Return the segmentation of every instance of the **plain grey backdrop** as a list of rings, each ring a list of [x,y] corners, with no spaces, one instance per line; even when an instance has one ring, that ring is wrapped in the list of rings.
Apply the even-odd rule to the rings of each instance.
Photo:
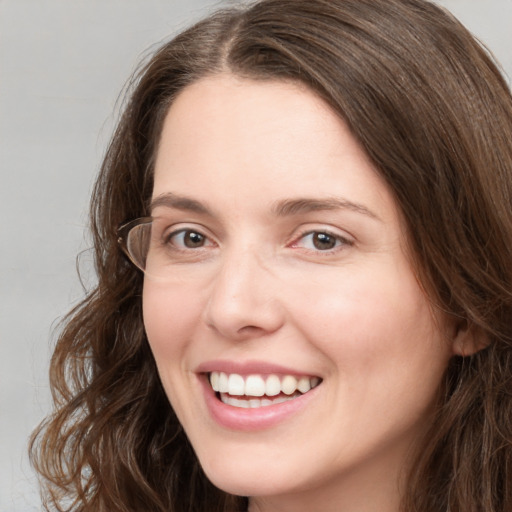
[[[40,510],[36,478],[30,467],[26,454],[27,436],[50,408],[47,374],[55,323],[83,296],[75,267],[76,254],[89,246],[86,232],[88,200],[92,184],[116,118],[116,100],[126,80],[149,47],[167,38],[222,3],[209,0],[0,0],[0,341],[0,512],[27,512]],[[508,76],[512,77],[512,0],[439,0],[494,52]],[[86,269],[89,263],[86,252],[83,259]]]

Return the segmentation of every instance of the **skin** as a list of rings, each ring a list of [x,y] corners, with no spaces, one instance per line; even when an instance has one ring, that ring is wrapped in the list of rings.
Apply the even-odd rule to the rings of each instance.
[[[146,276],[143,297],[145,327],[164,388],[193,445],[207,476],[221,489],[234,494],[250,496],[250,511],[398,512],[401,482],[414,444],[428,423],[442,376],[464,333],[433,310],[416,278],[406,251],[403,222],[391,193],[341,119],[308,89],[284,82],[256,82],[224,74],[203,79],[187,87],[174,102],[166,118],[156,159],[153,215],[165,221],[171,232],[188,228],[205,236],[202,247],[187,248],[180,233],[172,237],[167,280]],[[214,421],[206,405],[199,365],[215,360],[234,362],[259,361],[287,366],[298,373],[322,377],[322,382],[305,406],[272,427],[247,431],[227,428]],[[304,198],[344,202],[341,207],[275,212],[277,203]],[[195,200],[208,212],[183,203],[171,208],[161,198],[170,193]],[[333,249],[317,249],[311,232],[329,233],[335,242]]]

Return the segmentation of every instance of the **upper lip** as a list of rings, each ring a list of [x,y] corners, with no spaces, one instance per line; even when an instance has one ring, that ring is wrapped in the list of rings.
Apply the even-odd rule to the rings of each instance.
[[[240,361],[236,361],[219,359],[204,362],[198,365],[196,369],[196,373],[210,373],[214,371],[230,374],[248,375],[255,374],[265,375],[274,374],[278,374],[300,376],[318,376],[310,371],[305,371],[294,369],[270,362],[256,360]]]

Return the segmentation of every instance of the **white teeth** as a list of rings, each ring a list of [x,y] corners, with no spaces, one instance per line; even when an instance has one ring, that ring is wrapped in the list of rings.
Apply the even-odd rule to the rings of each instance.
[[[218,389],[215,391],[222,392],[228,392],[228,375],[222,372],[219,374],[218,385]],[[212,376],[214,372],[213,371]]]
[[[300,395],[300,393],[296,393],[291,396],[281,396],[271,399],[255,399],[245,400],[233,397],[225,393],[221,393],[220,396],[222,402],[231,406],[242,408],[256,408],[265,407],[270,405],[282,403],[293,399]]]
[[[281,383],[279,377],[276,375],[270,375],[271,376],[268,376],[265,385],[266,383],[266,393],[264,393],[268,396],[275,396],[281,393]]]
[[[245,384],[244,379],[241,375],[235,374],[230,374],[228,380],[228,391],[230,395],[241,396],[245,394]]]
[[[259,375],[250,375],[244,378],[241,374],[227,374],[223,372],[210,372],[210,382],[212,389],[216,392],[228,394],[232,396],[269,397],[273,397],[282,394],[290,396],[294,394],[298,391],[303,394],[309,391],[320,383],[320,378],[303,376],[299,378],[292,375],[286,375],[281,378],[277,375],[270,375],[265,378]],[[268,405],[260,403],[254,406]],[[289,397],[278,397],[281,399]]]
[[[245,394],[251,396],[261,396],[265,395],[265,382],[260,376],[254,375],[250,375],[245,382]]]
[[[216,391],[220,390],[219,389],[219,373],[217,372],[213,372],[210,376],[210,381],[212,388]]]
[[[301,377],[298,382],[297,387],[297,388],[301,393],[305,393],[309,391],[312,387],[310,378],[305,377]]]
[[[294,376],[288,375],[283,378],[283,379],[281,383],[281,388],[283,392],[287,395],[290,395],[296,391],[298,382],[297,380]]]
[[[250,408],[250,405],[248,401],[246,400],[231,398],[232,404],[233,406],[241,408]]]

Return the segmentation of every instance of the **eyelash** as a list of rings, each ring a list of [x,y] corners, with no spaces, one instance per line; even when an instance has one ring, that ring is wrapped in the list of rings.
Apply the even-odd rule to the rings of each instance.
[[[174,250],[181,251],[194,251],[208,247],[217,245],[210,237],[199,230],[188,228],[181,228],[170,233],[164,237],[164,245],[171,245]],[[315,235],[323,235],[328,238],[334,239],[335,246],[324,250],[313,247],[302,247],[307,251],[327,255],[335,253],[341,250],[345,247],[353,246],[353,241],[329,230],[317,229],[319,230],[308,230],[301,233],[287,246],[294,248],[300,247],[300,241]],[[184,239],[179,245],[171,241],[180,235],[184,237],[188,235],[198,235],[207,242],[211,242],[205,245],[201,245],[197,247],[184,247]],[[312,240],[311,244],[316,243]]]
[[[307,250],[316,253],[320,254],[329,255],[337,252],[341,250],[345,247],[353,246],[353,242],[348,238],[332,232],[332,231],[324,229],[317,229],[315,230],[308,230],[303,232],[292,242],[291,247],[297,247],[299,242],[309,236],[318,235],[324,235],[330,238],[334,239],[336,245],[332,248],[327,249],[323,250],[316,248],[304,248]]]
[[[190,247],[185,247],[183,242],[180,247],[171,241],[179,235],[187,236],[185,235],[189,234],[193,234],[198,235],[206,241],[210,241],[211,243],[206,246],[216,245],[211,239],[208,235],[206,235],[199,230],[188,228],[182,228],[177,230],[176,230],[163,237],[164,239],[163,241],[164,245],[171,245],[175,250],[179,250],[184,251],[202,249],[204,245],[194,248]]]

